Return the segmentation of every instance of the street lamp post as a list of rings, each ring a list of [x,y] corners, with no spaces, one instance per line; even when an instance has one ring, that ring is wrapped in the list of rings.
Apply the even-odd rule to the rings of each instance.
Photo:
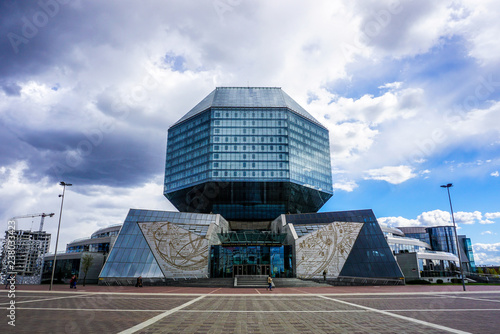
[[[52,289],[54,276],[56,266],[56,262],[58,243],[59,235],[61,222],[62,212],[64,200],[65,190],[66,186],[71,186],[73,185],[68,183],[62,182],[59,184],[63,186],[63,191],[62,196],[60,193],[59,197],[61,197],[61,201],[60,214],[58,226],[56,241],[54,256],[53,262],[52,266],[53,266],[51,278],[49,291],[53,290]]]
[[[453,186],[452,182],[445,185],[441,185],[440,187],[448,189],[447,190],[449,199],[451,214],[455,232],[455,238],[457,250],[457,254],[458,256],[460,269],[463,288],[463,291],[466,291],[462,261],[461,262],[460,250],[457,231],[456,223],[455,223],[453,210],[452,205],[450,192],[449,188]]]

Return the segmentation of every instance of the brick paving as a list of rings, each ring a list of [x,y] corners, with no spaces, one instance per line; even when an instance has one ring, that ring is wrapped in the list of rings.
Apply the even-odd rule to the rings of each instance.
[[[226,333],[385,333],[497,333],[500,326],[500,286],[470,286],[465,294],[459,286],[331,287],[307,288],[279,288],[271,292],[259,289],[203,288],[181,287],[146,287],[142,288],[86,286],[74,291],[62,286],[55,286],[52,292],[47,292],[48,286],[18,286],[16,293],[16,327],[7,326],[7,307],[10,300],[5,292],[0,292],[0,307],[5,311],[0,317],[0,332],[25,333],[121,333]]]

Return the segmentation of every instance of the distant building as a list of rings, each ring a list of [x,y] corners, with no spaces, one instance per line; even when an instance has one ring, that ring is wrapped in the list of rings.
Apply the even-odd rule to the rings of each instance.
[[[459,236],[459,244],[461,248],[461,261],[459,261],[456,250],[454,232],[453,227],[449,226],[427,227],[400,227],[396,228],[383,226],[382,229],[389,245],[399,264],[406,280],[424,279],[434,283],[440,280],[444,282],[450,282],[452,278],[459,277],[460,262],[464,267],[465,272],[475,273],[475,266],[470,239],[465,236]]]
[[[474,258],[472,245],[471,240],[470,238],[466,237],[466,235],[459,235],[458,238],[459,238],[459,242],[461,258],[461,262],[464,266],[465,271],[474,273],[477,272]]]
[[[121,228],[123,224],[119,224],[99,229],[87,238],[82,238],[74,240],[67,244],[66,248],[66,252],[57,254],[56,263],[56,268],[54,274],[54,283],[68,283],[72,275],[77,275],[81,283],[84,276],[82,268],[82,258],[85,256],[90,256],[93,258],[91,267],[88,272],[86,278],[86,283],[97,283],[98,277],[101,270]],[[52,276],[52,269],[54,258],[54,254],[47,254],[45,257],[45,264],[43,270],[42,283],[49,283]]]
[[[74,240],[67,244],[66,249],[66,253],[90,252],[94,253],[97,252],[105,254],[109,252],[112,247],[121,228],[122,224],[117,224],[111,226],[100,229],[93,233],[90,238],[82,238]]]
[[[399,227],[406,237],[416,238],[421,240],[430,244],[431,250],[451,253],[458,257],[458,252],[456,246],[455,230],[453,226],[436,226],[434,227]],[[476,272],[472,245],[471,240],[464,235],[458,235],[460,251],[460,262],[463,267],[465,272],[469,272],[473,273]]]
[[[43,231],[19,230],[9,230],[5,232],[5,237],[2,248],[1,261],[2,266],[1,271],[2,277],[11,272],[16,273],[16,279],[18,284],[40,284],[44,257],[50,247],[51,235]],[[7,256],[14,253],[14,270],[11,270]]]
[[[425,228],[417,227],[402,227],[394,228],[383,226],[382,230],[391,249],[405,277],[405,281],[418,280],[426,280],[435,284],[439,279],[443,282],[450,282],[452,278],[458,277],[459,260],[456,255],[448,252],[438,251],[434,251],[429,243],[422,240],[431,240],[428,233]]]

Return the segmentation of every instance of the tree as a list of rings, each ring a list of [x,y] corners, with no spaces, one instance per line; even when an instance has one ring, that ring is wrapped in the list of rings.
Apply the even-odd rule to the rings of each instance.
[[[83,286],[85,286],[85,280],[88,272],[93,262],[94,257],[90,254],[86,254],[82,256],[82,270],[84,274],[83,282]]]

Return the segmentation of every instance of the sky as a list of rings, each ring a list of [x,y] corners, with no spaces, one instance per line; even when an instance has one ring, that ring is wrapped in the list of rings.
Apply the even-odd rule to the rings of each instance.
[[[167,129],[218,86],[278,86],[329,129],[334,195],[320,211],[372,209],[381,224],[393,226],[434,226],[451,224],[449,196],[440,185],[453,183],[450,193],[459,234],[466,234],[473,243],[476,265],[500,265],[500,42],[500,4],[496,1],[366,0],[350,1],[270,1],[214,0],[192,1],[6,0],[0,3],[0,219],[6,228],[11,217],[35,213],[55,213],[54,217],[45,219],[45,230],[53,235],[51,248],[54,252],[62,190],[60,180],[74,185],[66,188],[58,251],[74,239],[86,237],[99,228],[122,223],[130,208],[176,210],[163,195],[163,184]],[[18,219],[18,228],[38,230],[39,217]]]

